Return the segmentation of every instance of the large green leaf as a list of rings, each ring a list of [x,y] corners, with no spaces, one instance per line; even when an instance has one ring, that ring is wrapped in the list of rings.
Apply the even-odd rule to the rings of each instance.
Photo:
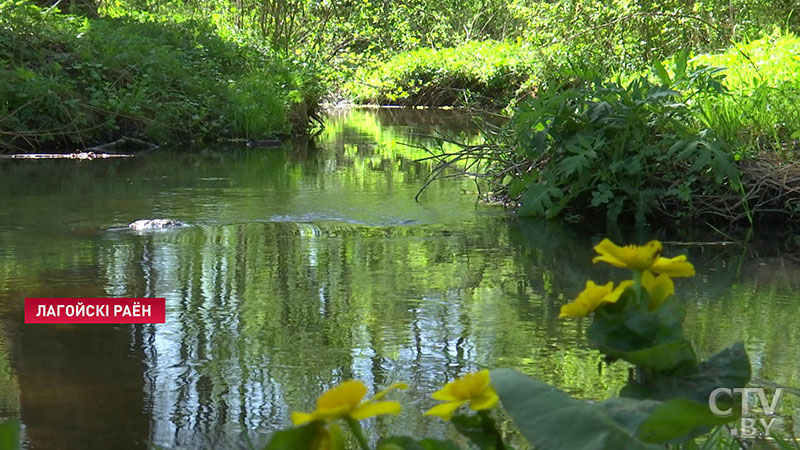
[[[644,441],[657,443],[670,442],[682,442],[708,432],[712,427],[724,424],[738,418],[735,414],[724,417],[713,414],[707,403],[703,404],[684,398],[675,398],[668,401],[655,410],[639,428],[637,436]]]
[[[625,360],[633,364],[661,371],[671,371],[678,368],[691,367],[696,363],[696,356],[690,342],[682,337],[682,325],[676,318],[683,317],[679,306],[668,305],[654,312],[629,309],[612,314],[597,314],[586,334],[602,352],[614,357]],[[627,291],[621,301],[630,296]]]
[[[674,57],[675,71],[675,77],[676,81],[681,80],[686,78],[686,72],[687,64],[689,53],[688,49],[684,48],[677,53]]]
[[[563,198],[563,193],[558,188],[539,182],[528,184],[526,192],[521,196],[521,204],[518,213],[522,216],[539,216],[552,217],[560,212],[561,207],[557,202]]]
[[[636,365],[651,368],[660,371],[666,371],[693,364],[696,358],[695,353],[691,344],[688,340],[684,339],[667,342],[643,349],[624,352],[618,352],[608,349],[607,353]]]
[[[574,399],[565,393],[547,384],[509,369],[495,369],[490,374],[491,382],[500,397],[503,406],[511,416],[517,426],[530,443],[540,450],[559,449],[571,450],[640,449],[658,449],[662,447],[641,442],[628,427],[631,421],[629,411],[625,414],[614,414],[618,417],[627,416],[622,425],[613,419],[608,410],[602,406]],[[645,412],[652,409],[653,402],[638,402]],[[613,405],[617,410],[621,404]]]
[[[604,401],[599,404],[609,416],[631,434],[636,435],[642,423],[646,421],[650,414],[663,404],[663,402],[650,400],[640,400],[625,398],[614,397]]]
[[[487,414],[480,414],[474,415],[460,414],[452,417],[451,422],[456,429],[463,435],[470,439],[479,449],[486,450],[504,450],[503,439],[497,431],[494,420]]]
[[[629,384],[623,389],[620,395],[635,398],[647,398],[666,401],[676,397],[685,397],[701,404],[706,403],[711,392],[715,389],[721,387],[733,388],[746,386],[750,379],[751,371],[749,359],[742,343],[738,342],[714,355],[691,370],[679,375],[663,375],[654,377],[645,384]]]

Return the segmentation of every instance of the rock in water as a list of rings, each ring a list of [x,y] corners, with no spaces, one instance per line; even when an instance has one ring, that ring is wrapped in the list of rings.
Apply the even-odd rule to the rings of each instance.
[[[127,226],[133,230],[151,230],[168,228],[185,226],[186,224],[180,221],[171,219],[146,219],[134,221]]]

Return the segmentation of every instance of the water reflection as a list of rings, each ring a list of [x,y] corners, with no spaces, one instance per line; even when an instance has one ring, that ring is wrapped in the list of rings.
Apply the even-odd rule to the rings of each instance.
[[[441,129],[466,134],[464,118],[454,112],[382,110],[345,112],[333,117],[316,149],[250,150],[232,148],[193,152],[156,153],[132,161],[56,162],[0,165],[2,208],[0,212],[0,320],[6,337],[0,343],[10,356],[10,370],[0,370],[0,400],[19,397],[19,412],[30,448],[232,448],[265,442],[271,432],[286,425],[291,411],[309,409],[320,392],[344,379],[359,378],[375,389],[402,379],[413,388],[397,395],[407,408],[401,416],[370,419],[367,428],[371,436],[388,432],[434,436],[448,435],[451,430],[438,420],[422,420],[418,411],[433,404],[428,394],[464,371],[497,366],[516,367],[584,398],[603,398],[619,391],[628,373],[621,363],[598,371],[600,359],[584,342],[584,323],[556,320],[560,306],[579,291],[586,279],[618,278],[619,272],[591,264],[591,246],[601,235],[510,217],[500,210],[475,205],[469,182],[434,182],[417,203],[412,199],[431,167],[422,150],[400,144]],[[670,255],[688,250],[700,276],[678,283],[690,306],[687,328],[704,356],[742,338],[748,344],[757,377],[791,385],[800,385],[796,363],[800,339],[792,320],[800,310],[796,279],[798,265],[784,249],[765,258],[736,246],[712,251],[700,246],[668,248]],[[141,326],[22,326],[21,305],[25,296],[164,296],[168,303],[166,324]],[[137,218],[172,217],[192,226],[166,232],[134,233],[120,226]]]
[[[304,408],[322,389],[344,379],[359,378],[379,387],[403,379],[425,391],[467,369],[487,364],[494,320],[490,317],[473,328],[469,317],[498,307],[464,300],[464,292],[472,290],[505,271],[513,273],[513,264],[497,267],[485,256],[463,248],[463,237],[435,225],[427,228],[346,226],[318,227],[311,233],[307,224],[256,223],[213,227],[200,227],[188,232],[147,236],[136,250],[144,272],[133,285],[115,285],[113,291],[127,294],[164,295],[167,299],[167,324],[144,328],[147,403],[153,405],[152,440],[163,445],[222,445],[207,439],[225,439],[249,431],[266,433],[288,422],[288,406]],[[472,248],[491,249],[509,245],[498,240],[499,228],[473,236]]]

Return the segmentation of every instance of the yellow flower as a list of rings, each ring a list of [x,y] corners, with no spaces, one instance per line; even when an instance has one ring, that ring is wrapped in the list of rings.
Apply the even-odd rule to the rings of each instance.
[[[662,249],[662,244],[658,241],[650,241],[644,246],[637,246],[631,245],[620,247],[615,244],[607,238],[594,247],[595,251],[600,255],[593,258],[593,263],[601,262],[605,262],[620,268],[628,268],[641,271],[650,269],[659,257]]]
[[[367,390],[366,386],[361,382],[356,380],[350,380],[330,389],[322,394],[317,400],[317,409],[311,413],[293,412],[291,418],[294,425],[298,426],[314,421],[323,421],[349,417],[355,420],[361,420],[382,414],[398,414],[402,409],[401,405],[394,401],[377,401],[393,389],[406,389],[407,385],[403,383],[396,383],[388,387],[377,394],[371,399],[361,402]]]
[[[614,290],[612,281],[603,286],[596,285],[593,281],[588,280],[585,288],[574,301],[561,307],[559,318],[568,317],[584,317],[595,310],[604,303],[616,303],[621,295],[627,287],[633,285],[633,280],[622,281]]]
[[[695,270],[692,264],[687,261],[685,255],[681,255],[673,258],[669,258],[659,257],[655,262],[650,269],[651,271],[672,277],[690,277],[695,275]]]
[[[650,299],[649,308],[651,311],[656,309],[661,303],[669,297],[674,294],[674,283],[668,275],[662,273],[656,277],[651,271],[644,271],[642,278],[642,286],[647,290]]]
[[[446,420],[450,419],[457,408],[464,404],[469,403],[470,409],[478,411],[490,409],[498,403],[499,399],[490,382],[488,369],[468,374],[447,384],[441,389],[431,395],[434,399],[446,402],[435,406],[423,414],[428,415],[434,415]]]

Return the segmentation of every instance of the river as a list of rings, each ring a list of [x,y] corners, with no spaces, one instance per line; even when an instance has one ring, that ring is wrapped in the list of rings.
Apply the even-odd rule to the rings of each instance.
[[[475,137],[472,123],[460,112],[387,109],[331,112],[326,129],[314,144],[299,141],[280,149],[215,146],[199,150],[163,149],[130,159],[98,160],[0,161],[0,415],[21,422],[24,449],[244,448],[263,445],[274,430],[288,426],[291,411],[310,411],[318,394],[344,379],[359,378],[373,389],[404,380],[411,389],[392,395],[406,406],[402,414],[367,421],[368,435],[396,433],[436,437],[453,435],[446,423],[419,415],[434,403],[428,395],[459,374],[482,368],[513,367],[583,398],[601,399],[615,394],[625,383],[628,368],[619,363],[599,370],[600,356],[585,343],[586,322],[558,319],[559,307],[580,292],[586,279],[620,279],[619,270],[591,265],[592,245],[606,235],[602,231],[518,218],[501,207],[480,204],[473,180],[451,179],[434,182],[414,201],[433,164],[416,144],[431,144],[425,135],[446,132],[465,140]],[[647,231],[632,235],[611,235],[616,240],[665,239],[665,255],[687,253],[698,269],[696,278],[676,280],[676,292],[687,304],[686,330],[705,357],[740,339],[746,343],[756,379],[800,387],[800,252],[791,233],[765,237],[750,245],[719,245],[720,235],[687,238],[674,232]],[[25,297],[166,297],[166,324],[142,325],[24,325],[22,311]],[[190,226],[158,232],[131,232],[125,224],[146,218],[174,218]],[[781,406],[786,416],[797,410],[797,397],[786,395]],[[798,421],[787,420],[780,425],[787,433]]]

